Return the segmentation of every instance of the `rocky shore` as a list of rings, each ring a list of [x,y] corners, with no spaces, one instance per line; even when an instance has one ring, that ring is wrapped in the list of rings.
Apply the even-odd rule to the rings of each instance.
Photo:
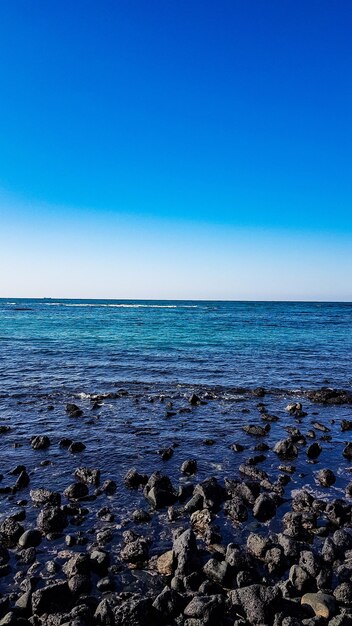
[[[42,425],[48,424],[48,417],[56,411],[64,430],[55,437],[55,427],[32,435],[3,418],[0,423],[2,459],[0,542],[0,625],[63,626],[212,626],[300,626],[352,626],[352,393],[345,391],[322,389],[282,395],[259,388],[239,391],[226,406],[226,398],[219,399],[216,390],[197,389],[186,393],[143,395],[119,391],[74,398],[62,405],[41,405]],[[113,412],[118,401],[133,403],[135,411],[146,411],[148,425],[138,429],[130,419],[119,427],[144,442],[136,450],[136,464],[111,466],[112,452],[99,443],[99,432],[110,438],[110,446],[117,445],[121,433],[112,431],[108,420],[103,424],[104,406]],[[159,410],[167,429],[154,432],[155,416]],[[8,467],[9,457],[21,461]],[[195,445],[197,431],[204,437]],[[134,439],[125,437],[129,449]],[[133,447],[126,458],[133,458]]]

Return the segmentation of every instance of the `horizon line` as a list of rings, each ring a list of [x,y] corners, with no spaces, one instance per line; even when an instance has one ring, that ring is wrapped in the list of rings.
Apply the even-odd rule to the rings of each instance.
[[[45,300],[62,301],[72,301],[72,300],[101,302],[101,301],[124,302],[201,302],[239,303],[295,303],[348,304],[352,304],[352,300],[343,299],[339,300],[329,300],[325,299],[321,300],[294,299],[290,300],[284,299],[233,299],[193,298],[107,298],[98,298],[94,297],[90,298],[84,297],[85,298],[76,297],[72,298],[66,297],[49,297],[45,296],[41,297],[9,296],[0,296],[0,300],[34,300],[41,301]]]

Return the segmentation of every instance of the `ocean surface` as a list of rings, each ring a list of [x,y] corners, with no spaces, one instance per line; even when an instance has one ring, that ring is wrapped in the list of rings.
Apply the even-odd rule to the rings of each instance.
[[[100,391],[118,383],[141,382],[155,383],[219,385],[224,387],[261,386],[288,389],[315,387],[323,385],[352,388],[352,303],[328,303],[242,302],[41,300],[0,299],[0,394],[29,393],[45,393],[62,389],[85,392]]]
[[[30,489],[44,487],[61,492],[73,482],[75,469],[82,466],[101,469],[101,480],[112,479],[118,484],[116,494],[89,501],[89,514],[81,521],[80,533],[109,526],[113,538],[108,548],[118,552],[124,528],[129,527],[132,511],[137,507],[147,507],[142,491],[132,492],[124,488],[123,475],[132,467],[148,475],[157,470],[169,476],[176,488],[186,480],[179,468],[187,458],[197,459],[198,471],[190,480],[194,484],[212,475],[222,482],[225,477],[242,480],[240,463],[256,463],[275,482],[280,471],[280,461],[273,450],[274,444],[298,427],[309,444],[312,436],[323,445],[319,458],[312,462],[306,455],[305,444],[301,445],[294,472],[285,490],[285,498],[302,486],[324,497],[343,497],[351,476],[351,469],[341,453],[352,433],[341,431],[341,419],[352,420],[352,405],[318,405],[308,400],[303,390],[325,386],[352,389],[352,304],[290,303],[36,300],[1,299],[0,309],[0,519],[18,511],[19,501],[26,507],[26,524],[35,526],[38,509],[30,505]],[[155,554],[170,548],[173,523],[163,510],[147,527]],[[245,535],[257,526],[255,520],[236,527],[222,513],[217,521],[227,542],[236,540],[236,533]],[[336,483],[326,492],[316,481],[316,470],[330,467],[336,473]],[[18,492],[12,491],[16,478],[11,471],[19,465],[26,465],[31,484]],[[298,420],[284,409],[292,401],[302,401],[306,415]],[[266,436],[257,438],[245,433],[242,426],[249,424],[267,426]],[[73,455],[59,443],[64,437],[84,444],[84,450]],[[33,450],[30,439],[37,435],[47,435],[51,444],[46,450]],[[97,519],[97,511],[104,505],[108,505],[116,517],[113,525]],[[55,542],[45,541],[38,557],[45,562],[58,548]],[[285,502],[269,527],[276,532],[287,509]],[[67,403],[76,403],[82,412],[78,418],[67,413]],[[264,441],[266,453],[258,459],[255,445]],[[262,386],[268,391],[263,398],[251,391]],[[2,581],[2,587],[11,589],[11,575]],[[140,584],[131,571],[130,589]],[[200,401],[193,405],[188,401],[194,392]],[[242,450],[233,452],[232,444],[241,442]],[[165,461],[161,453],[164,449],[172,449]],[[75,526],[69,526],[67,532],[76,532]]]
[[[352,476],[341,451],[352,433],[340,430],[341,419],[352,419],[352,405],[336,406],[315,405],[305,397],[303,391],[324,386],[352,389],[352,304],[233,302],[186,302],[43,300],[1,299],[0,304],[0,474],[0,519],[18,509],[17,498],[29,498],[29,489],[44,487],[62,491],[72,482],[75,469],[81,465],[101,469],[102,480],[109,478],[117,482],[117,492],[107,502],[116,514],[113,545],[121,543],[120,520],[129,518],[134,507],[146,505],[141,492],[132,493],[124,488],[123,476],[131,466],[148,475],[157,470],[168,474],[176,486],[183,482],[179,467],[186,458],[196,458],[199,470],[192,481],[199,481],[209,476],[240,478],[239,466],[252,455],[258,440],[243,432],[244,424],[269,425],[265,439],[268,449],[259,466],[275,481],[280,461],[272,450],[276,441],[287,436],[287,428],[299,427],[304,435],[319,420],[326,430],[316,430],[315,437],[323,442],[323,452],[313,464],[302,449],[295,463],[297,469],[287,489],[291,491],[303,486],[317,493],[322,491],[315,479],[315,471],[328,466],[336,472],[336,482],[327,497],[341,497]],[[30,486],[17,494],[8,493],[15,479],[10,470],[19,464],[25,465],[30,475]],[[159,550],[170,545],[171,529],[161,531],[157,524],[150,529]],[[284,410],[293,399],[302,401],[307,416],[297,421]],[[74,455],[59,445],[63,437],[84,443],[85,450]],[[36,435],[48,435],[51,445],[45,450],[32,450],[30,438]],[[81,528],[96,525],[96,509],[103,506],[99,497]],[[77,404],[83,413],[80,417],[72,418],[65,408],[68,402]],[[222,519],[223,532],[232,540],[234,531],[231,521]],[[261,386],[267,390],[265,397],[259,398],[250,391]],[[38,511],[28,508],[27,523],[34,523]],[[172,447],[172,456],[165,462],[159,452]],[[196,391],[201,401],[195,406],[190,405],[189,398]],[[233,452],[230,445],[239,441],[243,446],[243,452]],[[248,523],[240,532],[250,532]],[[48,542],[47,551],[56,549]]]

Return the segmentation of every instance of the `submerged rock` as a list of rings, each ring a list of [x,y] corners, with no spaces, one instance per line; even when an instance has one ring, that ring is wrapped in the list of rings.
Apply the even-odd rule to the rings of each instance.
[[[245,433],[254,436],[262,437],[266,435],[267,435],[270,430],[270,425],[268,424],[264,427],[254,424],[249,424],[244,426],[243,425],[242,429]]]

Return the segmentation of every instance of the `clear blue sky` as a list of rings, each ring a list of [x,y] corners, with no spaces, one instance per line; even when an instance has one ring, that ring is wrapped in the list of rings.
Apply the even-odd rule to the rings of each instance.
[[[1,0],[0,15],[0,296],[157,297],[304,299],[352,299],[352,3],[348,0],[145,0],[35,0]]]

